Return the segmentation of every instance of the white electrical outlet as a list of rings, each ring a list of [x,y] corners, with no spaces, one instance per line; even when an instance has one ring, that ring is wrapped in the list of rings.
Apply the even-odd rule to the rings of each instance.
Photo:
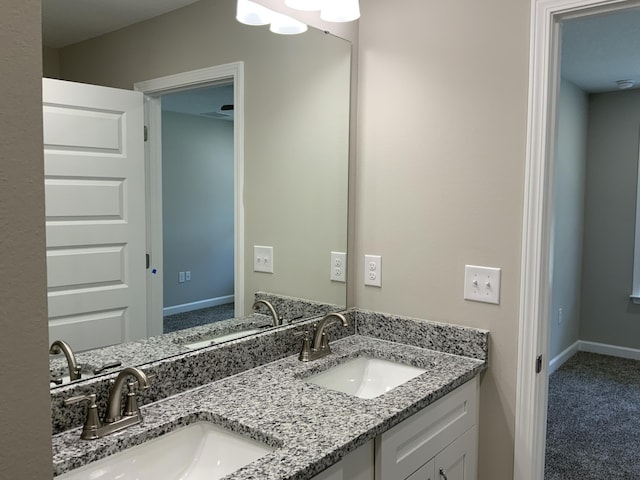
[[[563,322],[563,310],[560,306],[560,308],[558,308],[558,318],[557,316],[558,325],[561,325]]]
[[[185,281],[185,272],[179,272],[179,283],[184,283]]]
[[[272,273],[274,272],[273,257],[273,246],[254,246],[254,271],[259,272]]]
[[[365,285],[381,287],[381,256],[377,255],[365,255],[364,283]]]
[[[185,274],[185,279],[187,282],[191,281],[191,273],[190,271],[186,271]]]
[[[332,251],[331,254],[330,277],[330,281],[342,282],[346,282],[346,253]]]
[[[501,268],[465,265],[464,299],[475,301],[495,304],[499,304],[500,294]]]

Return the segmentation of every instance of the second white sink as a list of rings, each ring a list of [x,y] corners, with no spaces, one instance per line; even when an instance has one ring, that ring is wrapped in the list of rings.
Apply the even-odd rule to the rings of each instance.
[[[349,394],[364,399],[371,399],[383,394],[415,377],[425,373],[426,369],[371,357],[362,356],[305,379],[305,381]]]
[[[178,429],[165,435],[75,470],[56,478],[58,480],[217,480],[270,453],[274,448],[251,439],[224,429],[210,422],[201,421]]]

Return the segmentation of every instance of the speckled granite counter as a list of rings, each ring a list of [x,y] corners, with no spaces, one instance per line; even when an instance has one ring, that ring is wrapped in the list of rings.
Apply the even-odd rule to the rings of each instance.
[[[193,350],[185,345],[191,343],[214,338],[227,334],[258,329],[267,329],[273,325],[273,320],[266,308],[260,305],[258,313],[252,313],[248,315],[215,322],[148,338],[100,348],[75,354],[76,360],[82,367],[82,379],[87,380],[94,376],[94,370],[102,368],[107,365],[120,364],[111,368],[106,368],[103,373],[111,373],[119,371],[123,366],[135,366],[157,361],[175,355],[183,354]],[[332,311],[344,311],[343,306],[265,292],[256,292],[253,300],[267,300],[272,304],[286,325],[299,322],[304,319],[318,317]],[[50,356],[50,377],[57,378],[68,375],[68,366],[64,355]],[[56,387],[52,382],[51,386]]]
[[[229,480],[250,479],[307,479],[320,472],[347,454],[469,380],[486,367],[487,332],[471,329],[461,329],[467,332],[458,339],[461,344],[481,344],[476,339],[485,338],[479,355],[461,356],[355,334],[332,343],[333,354],[311,363],[300,363],[295,356],[290,356],[174,396],[142,408],[144,423],[102,439],[88,442],[79,440],[79,429],[69,430],[53,437],[54,471],[57,475],[130,446],[138,444],[186,424],[199,420],[210,420],[276,447],[275,451],[225,478]],[[304,382],[306,377],[359,355],[369,355],[426,368],[427,372],[377,398],[365,400]],[[371,321],[383,325],[387,315]],[[360,323],[365,324],[368,317],[362,317]],[[376,333],[384,335],[384,327]]]

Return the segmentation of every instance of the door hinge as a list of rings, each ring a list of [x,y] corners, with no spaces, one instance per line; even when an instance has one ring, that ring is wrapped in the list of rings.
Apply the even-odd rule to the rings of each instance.
[[[146,256],[146,269],[149,269],[150,267],[150,254],[147,253]]]
[[[144,129],[144,140],[145,142],[148,141],[148,128],[145,124]]]
[[[539,355],[536,359],[536,373],[540,373],[542,369],[542,355]]]

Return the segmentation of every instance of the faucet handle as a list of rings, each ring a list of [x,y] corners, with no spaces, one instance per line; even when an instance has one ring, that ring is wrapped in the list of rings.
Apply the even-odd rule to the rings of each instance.
[[[68,398],[64,400],[65,405],[70,405],[84,401],[88,401],[89,405],[87,413],[87,417],[81,434],[81,438],[87,440],[98,439],[98,430],[102,425],[98,414],[96,402],[96,393],[91,394],[83,395]]]
[[[295,337],[303,336],[303,341],[302,348],[298,357],[299,360],[305,362],[309,361],[310,354],[311,350],[309,337],[310,333],[307,329],[303,331],[294,333]]]
[[[123,416],[132,416],[140,413],[139,409],[138,400],[138,395],[141,393],[139,387],[139,382],[136,380],[131,380],[127,382],[127,393],[125,406]],[[147,375],[147,379],[151,380],[155,378],[155,375]],[[150,387],[147,385],[143,386],[142,390],[146,390]]]
[[[138,399],[137,398],[138,394],[138,390],[137,388],[139,385],[138,381],[129,381],[127,384],[127,389],[128,389],[125,406],[123,416],[131,416],[135,415],[139,413]]]

